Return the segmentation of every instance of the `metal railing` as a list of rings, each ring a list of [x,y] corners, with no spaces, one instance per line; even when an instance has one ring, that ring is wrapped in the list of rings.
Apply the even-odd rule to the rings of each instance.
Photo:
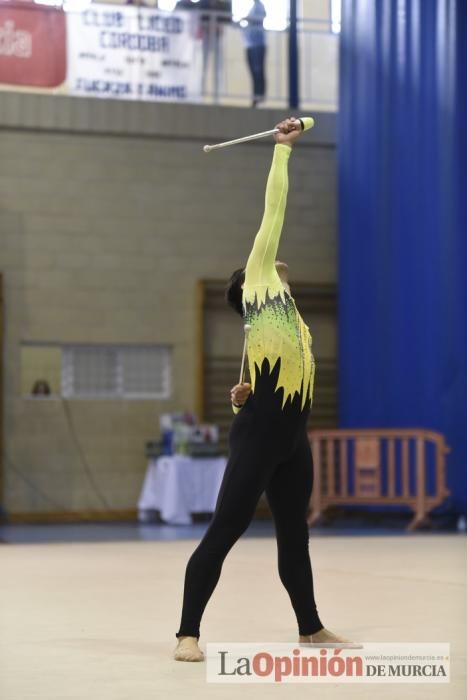
[[[239,106],[250,106],[252,98],[251,82],[241,35],[242,29],[238,24],[225,22],[227,16],[218,12],[210,12],[204,41],[209,47],[209,55],[204,55],[202,101],[206,103]],[[330,20],[307,18],[298,21],[300,97],[301,107],[333,111],[337,111],[338,97],[338,61],[339,35],[332,32]],[[282,108],[288,105],[288,31],[267,31],[266,39],[265,76],[267,85],[265,106]]]
[[[78,12],[70,2],[62,8],[30,3],[0,0],[0,55],[3,65],[0,69],[0,87],[4,89],[61,94],[76,94],[69,85],[70,60],[81,48],[77,46],[70,19],[78,19],[83,13],[96,11],[113,17],[124,16],[132,12],[140,26],[148,26],[147,18],[156,16],[177,17],[177,10],[171,13],[149,7],[106,3],[92,3]],[[242,34],[243,29],[224,13],[204,10],[198,11],[191,10],[182,13],[186,19],[190,18],[193,46],[189,70],[199,77],[199,89],[187,95],[171,95],[155,94],[145,99],[170,99],[178,101],[236,106],[250,106],[252,102],[252,84]],[[338,76],[338,34],[333,33],[331,20],[307,18],[298,21],[299,48],[300,107],[334,112],[337,108]],[[51,21],[52,16],[62,15],[63,30],[61,40],[69,45],[73,40],[73,52],[68,51],[65,80],[60,84],[42,85],[36,80],[21,82],[21,70],[26,70],[25,39],[27,32],[21,26],[21,16],[26,12],[43,13]],[[288,31],[266,31],[266,49],[265,64],[266,94],[263,106],[283,109],[288,103]],[[133,50],[126,60],[128,65],[133,60],[132,71],[136,71],[138,62],[143,66],[149,54]],[[12,73],[17,77],[9,79],[7,64],[13,60],[12,53],[22,44],[23,56],[18,53],[17,65]],[[109,63],[116,57],[115,75],[122,70],[123,59],[115,52],[109,59]],[[53,37],[49,35],[49,45],[44,47],[48,63],[52,60]],[[116,89],[107,96],[123,98],[139,99],[138,95],[130,96]],[[155,37],[162,36],[158,29],[153,31]],[[82,51],[90,50],[83,44]],[[112,74],[111,64],[108,73]]]

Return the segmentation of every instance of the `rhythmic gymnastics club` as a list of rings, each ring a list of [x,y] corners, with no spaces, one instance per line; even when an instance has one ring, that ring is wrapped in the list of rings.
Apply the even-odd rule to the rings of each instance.
[[[242,143],[267,137],[280,132],[280,128],[274,128],[274,129],[258,133],[232,140],[211,145],[205,145],[203,149],[206,154],[214,150]],[[313,117],[302,117],[297,120],[300,124],[303,131],[305,131],[313,127],[315,123]]]
[[[251,325],[245,324],[244,327],[244,331],[245,335],[244,342],[242,358],[240,374],[239,384],[243,384],[244,365],[247,346],[248,336],[251,329]]]

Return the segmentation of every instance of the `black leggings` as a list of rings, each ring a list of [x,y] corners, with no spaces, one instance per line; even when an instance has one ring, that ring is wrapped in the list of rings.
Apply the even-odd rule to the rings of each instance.
[[[260,496],[265,491],[273,515],[277,540],[279,576],[289,595],[297,619],[299,634],[310,635],[323,627],[318,615],[314,598],[313,581],[309,552],[309,532],[306,517],[313,481],[313,462],[305,426],[306,414],[291,431],[290,422],[281,424],[280,414],[267,417],[257,412],[258,405],[251,393],[244,407],[234,418],[229,436],[230,454],[217,499],[215,511],[203,538],[190,557],[186,569],[181,623],[176,636],[200,636],[200,622],[206,606],[218,582],[225,557],[250,523]]]

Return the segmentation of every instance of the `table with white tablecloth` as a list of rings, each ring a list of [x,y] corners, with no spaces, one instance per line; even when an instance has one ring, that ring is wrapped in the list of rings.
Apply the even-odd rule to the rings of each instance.
[[[191,513],[214,512],[218,493],[227,462],[226,457],[205,458],[176,455],[150,459],[138,504],[139,520],[144,520],[145,513],[149,511],[159,511],[161,519],[166,523],[175,524],[192,524]]]

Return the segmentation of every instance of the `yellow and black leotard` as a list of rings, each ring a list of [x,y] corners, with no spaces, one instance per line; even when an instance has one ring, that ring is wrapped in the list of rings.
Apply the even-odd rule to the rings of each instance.
[[[276,144],[267,183],[263,218],[246,265],[243,299],[244,322],[250,326],[247,350],[248,363],[253,395],[263,388],[262,394],[263,402],[268,399],[267,392],[274,392],[273,403],[277,405],[280,396],[280,407],[284,412],[292,405],[300,411],[311,407],[315,370],[315,363],[311,348],[312,342],[311,334],[296,307],[294,299],[285,289],[276,270],[275,262],[285,215],[288,187],[288,161],[293,148],[285,144]],[[242,410],[232,404],[234,414]]]

